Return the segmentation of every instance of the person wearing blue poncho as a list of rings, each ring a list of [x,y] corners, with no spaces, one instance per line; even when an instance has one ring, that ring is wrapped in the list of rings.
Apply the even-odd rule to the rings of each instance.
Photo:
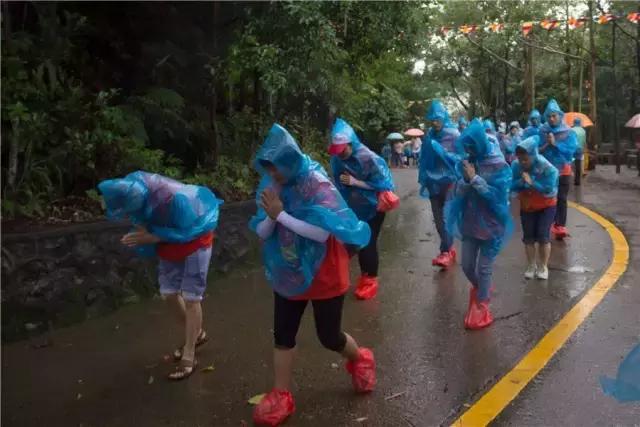
[[[105,202],[108,218],[112,220],[129,219],[137,228],[123,237],[121,242],[127,246],[138,248],[139,254],[156,254],[159,259],[158,275],[161,294],[178,314],[185,333],[184,345],[174,350],[173,357],[179,364],[169,376],[171,380],[185,379],[193,373],[196,365],[195,348],[208,340],[206,333],[202,327],[202,315],[201,302],[207,283],[207,275],[212,252],[213,232],[217,226],[221,201],[206,187],[187,185],[160,175],[137,171],[122,178],[103,181],[97,186]]]
[[[491,135],[496,136],[496,131],[495,126],[492,120],[490,119],[486,119],[484,120],[483,121],[483,126],[485,130],[485,132]]]
[[[572,129],[565,124],[563,119],[564,113],[559,106],[555,99],[551,99],[547,105],[544,115],[546,120],[544,124],[540,127],[540,144],[539,151],[546,159],[558,169],[559,173],[559,183],[557,207],[555,219],[552,229],[552,232],[559,241],[569,235],[566,228],[567,216],[567,202],[571,179],[573,158],[578,146],[576,134]]]
[[[469,329],[479,329],[490,325],[494,320],[489,308],[492,268],[494,260],[509,237],[513,227],[508,201],[512,175],[510,167],[505,161],[497,145],[490,141],[481,122],[475,119],[456,142],[466,154],[465,158],[459,161],[456,166],[461,177],[455,185],[454,196],[447,204],[445,212],[447,229],[450,234],[462,240],[462,268],[471,284],[469,307],[464,319],[464,326]]]
[[[541,122],[541,114],[537,109],[533,109],[530,113],[528,119],[528,126],[524,129],[522,137],[527,139],[529,136],[538,135],[540,130]]]
[[[520,202],[520,212],[523,234],[523,239],[528,265],[524,275],[527,280],[535,277],[542,280],[548,279],[548,262],[551,250],[550,237],[550,229],[555,217],[558,188],[558,170],[545,158],[538,154],[539,136],[535,135],[520,142],[516,148],[517,159],[512,163],[512,192],[518,194]],[[538,245],[537,252],[538,256],[536,261],[536,244]]]
[[[432,265],[447,269],[455,262],[456,252],[453,246],[453,238],[449,235],[445,226],[444,211],[445,203],[449,197],[451,189],[457,178],[455,167],[458,158],[455,142],[460,135],[458,131],[450,121],[448,112],[440,100],[433,100],[427,112],[425,118],[431,122],[431,127],[428,132],[423,138],[422,151],[420,158],[418,180],[420,187],[420,196],[429,198],[436,229],[440,238],[439,255],[432,260]]]
[[[458,130],[459,132],[463,132],[465,128],[466,128],[468,124],[466,119],[464,116],[460,116],[458,120]]]
[[[349,206],[355,213],[360,220],[367,222],[371,230],[371,237],[368,243],[358,254],[361,273],[355,292],[356,297],[360,299],[369,299],[376,296],[378,288],[378,275],[379,257],[377,247],[377,241],[385,216],[385,212],[379,208],[379,198],[381,193],[391,192],[395,189],[392,177],[386,162],[360,142],[352,127],[342,119],[338,118],[333,127],[331,135],[331,143],[328,150],[331,157],[331,167],[335,184]]]
[[[520,131],[520,124],[516,121],[512,121],[509,126],[509,133],[502,138],[499,142],[501,151],[503,154],[507,163],[511,164],[515,159],[515,151],[516,147],[521,140]]]
[[[341,330],[341,317],[345,294],[349,286],[349,255],[345,245],[352,245],[358,248],[368,244],[371,233],[368,225],[356,217],[320,165],[302,152],[293,137],[281,126],[274,124],[256,155],[254,166],[262,177],[256,194],[258,210],[249,225],[263,241],[262,248],[266,277],[274,292],[274,387],[255,408],[254,419],[256,424],[278,425],[296,410],[290,386],[297,331],[308,301],[312,301],[317,334],[324,347],[342,354],[348,360],[347,369],[352,376],[353,385],[358,392],[371,392],[375,384],[375,362],[372,351],[358,346],[354,339]]]
[[[584,173],[583,160],[585,156],[586,150],[586,142],[587,138],[585,129],[582,126],[582,121],[580,117],[576,117],[573,124],[573,128],[572,128],[576,135],[578,143],[577,148],[575,153],[574,168],[574,185],[579,186],[581,185],[581,179]]]

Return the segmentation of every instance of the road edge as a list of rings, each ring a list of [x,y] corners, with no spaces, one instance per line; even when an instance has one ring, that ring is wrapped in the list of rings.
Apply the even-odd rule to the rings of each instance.
[[[611,262],[603,274],[583,296],[535,345],[523,358],[490,389],[452,423],[453,427],[486,426],[502,412],[520,393],[526,386],[548,363],[600,303],[608,292],[617,282],[627,269],[629,258],[629,245],[622,231],[606,218],[598,213],[574,202],[569,202],[569,206],[589,217],[605,229],[611,239],[613,256]]]

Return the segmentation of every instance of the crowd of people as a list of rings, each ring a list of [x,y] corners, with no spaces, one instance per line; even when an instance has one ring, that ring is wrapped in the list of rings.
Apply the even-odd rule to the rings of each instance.
[[[350,285],[349,259],[357,255],[361,275],[353,293],[360,300],[375,298],[379,290],[379,256],[377,242],[387,213],[400,205],[389,166],[401,167],[416,164],[421,195],[429,200],[440,243],[439,253],[431,262],[443,271],[452,268],[458,256],[453,241],[461,241],[461,265],[470,285],[469,306],[462,322],[467,329],[482,329],[494,322],[490,307],[493,263],[514,230],[510,207],[512,194],[518,196],[527,264],[525,278],[547,280],[552,231],[557,238],[567,237],[567,197],[572,161],[580,156],[579,141],[585,138],[563,123],[563,113],[554,99],[549,102],[543,116],[535,110],[530,114],[528,127],[523,130],[516,121],[498,128],[489,120],[459,118],[455,124],[441,101],[433,100],[425,116],[430,125],[423,137],[406,142],[400,133],[391,133],[380,157],[361,142],[352,127],[343,119],[335,120],[329,146],[331,174],[302,151],[294,138],[284,127],[274,124],[255,156],[254,166],[261,178],[256,193],[257,212],[248,225],[261,240],[265,274],[273,292],[273,361],[274,377],[273,388],[254,409],[254,421],[261,425],[279,425],[296,410],[290,390],[297,334],[305,308],[311,301],[318,338],[324,347],[343,356],[356,393],[372,392],[376,383],[376,365],[373,351],[361,345],[340,327],[344,301]],[[122,243],[135,249],[142,256],[157,256],[160,293],[165,297],[184,331],[184,344],[174,350],[175,370],[167,378],[178,381],[191,376],[197,367],[196,349],[209,339],[202,325],[202,302],[221,202],[208,188],[181,183],[153,173],[136,172],[121,178],[104,181],[99,185],[110,219],[129,219],[136,228],[122,237]]]

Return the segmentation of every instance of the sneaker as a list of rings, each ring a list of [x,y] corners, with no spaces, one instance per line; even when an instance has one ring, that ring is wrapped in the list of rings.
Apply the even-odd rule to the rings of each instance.
[[[275,427],[283,423],[289,416],[295,412],[295,405],[292,394],[287,390],[274,389],[266,395],[254,409],[253,418],[255,425]]]
[[[359,280],[355,291],[355,295],[358,299],[365,300],[372,299],[377,295],[378,287],[378,281],[377,277],[373,277],[365,275],[362,275]]]
[[[524,273],[524,277],[527,279],[533,279],[535,276],[537,269],[536,264],[530,264],[527,268]]]
[[[360,347],[358,351],[360,358],[355,361],[348,361],[346,364],[347,371],[351,374],[353,386],[356,392],[361,393],[367,393],[373,391],[376,383],[376,365],[373,353],[369,348]]]
[[[542,280],[547,280],[549,275],[548,267],[546,266],[542,266],[536,270],[536,278]]]

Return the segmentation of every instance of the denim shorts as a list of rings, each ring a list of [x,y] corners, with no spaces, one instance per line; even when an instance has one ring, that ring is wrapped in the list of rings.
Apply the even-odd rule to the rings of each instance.
[[[530,212],[520,211],[523,234],[523,242],[526,244],[532,244],[536,242],[541,243],[550,243],[550,229],[555,217],[556,211],[556,206],[551,206],[541,210]]]
[[[158,269],[159,277],[160,293],[164,295],[181,294],[185,301],[201,301],[207,284],[207,275],[212,252],[212,247],[199,249],[181,261],[176,262],[160,259]]]

